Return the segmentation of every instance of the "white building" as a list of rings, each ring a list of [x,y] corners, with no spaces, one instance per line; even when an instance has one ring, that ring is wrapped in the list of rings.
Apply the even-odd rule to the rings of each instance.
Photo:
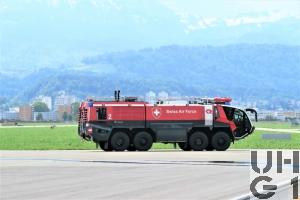
[[[0,112],[0,120],[9,120],[14,121],[19,120],[19,112],[13,111],[2,111],[4,112]]]
[[[163,91],[162,91],[158,93],[158,99],[163,101],[168,100],[169,96],[167,92]]]
[[[285,121],[286,117],[285,113],[280,111],[281,112],[274,112],[274,116],[276,120]]]
[[[267,110],[269,111],[258,111],[258,119],[261,120],[265,120],[272,119],[276,120],[285,121],[286,119],[293,118],[297,118],[297,112],[291,111],[273,111]]]
[[[11,107],[10,109],[9,107],[9,112],[19,112],[20,111],[19,107]]]
[[[266,120],[268,118],[272,118],[276,119],[275,118],[276,113],[274,111],[260,110],[262,111],[258,111],[258,120]]]
[[[34,98],[32,102],[34,103],[37,102],[42,102],[46,104],[50,111],[51,109],[52,111],[52,98],[50,96],[46,96],[40,95],[39,96]]]
[[[58,106],[63,105],[70,105],[75,102],[76,102],[76,97],[71,95],[65,95],[67,94],[63,91],[59,93],[61,94],[55,97],[54,107],[55,109],[56,110]]]
[[[156,101],[156,93],[152,91],[148,91],[150,92],[146,93],[145,98],[146,101],[150,103],[155,103]]]
[[[36,121],[40,121],[38,120],[40,114],[42,119],[39,119],[42,121],[57,121],[57,116],[56,112],[50,111],[52,112],[34,112],[33,115],[33,120]]]

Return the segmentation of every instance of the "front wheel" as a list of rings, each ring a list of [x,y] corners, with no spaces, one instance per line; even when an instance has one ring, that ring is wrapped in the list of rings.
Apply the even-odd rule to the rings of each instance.
[[[201,151],[203,150],[208,146],[209,140],[207,136],[207,135],[203,132],[198,131],[200,132],[195,132],[190,135],[189,142],[190,147],[195,151]]]
[[[187,142],[179,142],[178,145],[180,148],[181,149],[184,151],[191,151],[191,148]]]
[[[128,135],[124,132],[117,132],[113,134],[110,140],[110,143],[113,150],[118,151],[122,151],[126,150],[129,146],[130,144],[130,140]]]
[[[230,137],[227,133],[223,132],[218,132],[214,134],[212,138],[212,146],[218,151],[223,151],[227,150],[230,146],[231,141]]]
[[[102,150],[107,151],[112,151],[112,149],[108,142],[99,142],[99,145]]]

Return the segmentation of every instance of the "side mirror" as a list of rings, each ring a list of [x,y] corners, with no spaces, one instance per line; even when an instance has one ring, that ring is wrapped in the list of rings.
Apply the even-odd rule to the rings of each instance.
[[[249,108],[245,109],[246,112],[250,112],[255,114],[255,121],[257,122],[258,121],[257,112],[256,110],[251,108]]]

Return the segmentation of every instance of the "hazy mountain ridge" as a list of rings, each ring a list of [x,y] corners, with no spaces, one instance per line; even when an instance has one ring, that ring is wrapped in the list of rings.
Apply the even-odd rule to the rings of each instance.
[[[270,45],[243,45],[231,45],[218,47],[208,46],[191,47],[187,46],[166,46],[155,49],[145,49],[137,51],[127,51],[115,53],[102,54],[98,56],[85,58],[80,67],[67,66],[59,68],[45,68],[34,72],[22,78],[9,77],[0,73],[1,87],[1,96],[7,97],[17,101],[27,101],[37,95],[41,94],[54,96],[58,91],[63,90],[84,99],[88,95],[94,96],[111,95],[116,88],[121,89],[123,94],[130,95],[142,95],[151,90],[158,92],[162,90],[185,95],[210,96],[231,96],[235,98],[266,99],[282,98],[293,99],[300,99],[300,46]]]
[[[247,13],[238,13],[229,15],[219,16],[216,8],[212,9],[212,14],[200,12],[199,13],[181,12],[176,9],[171,9],[169,5],[160,0],[144,1],[135,0],[125,1],[120,0],[84,1],[57,1],[47,0],[43,1],[33,0],[26,1],[20,0],[2,0],[0,7],[0,26],[2,35],[0,39],[1,47],[0,69],[8,70],[17,68],[24,69],[36,69],[55,66],[65,63],[75,65],[82,59],[97,52],[104,53],[149,47],[158,47],[171,44],[184,45],[223,45],[244,43],[251,44],[273,44],[300,45],[300,20],[299,13],[295,16],[284,11],[259,13],[255,12]],[[204,9],[206,4],[195,0],[195,8]],[[180,7],[180,2],[176,7]]]

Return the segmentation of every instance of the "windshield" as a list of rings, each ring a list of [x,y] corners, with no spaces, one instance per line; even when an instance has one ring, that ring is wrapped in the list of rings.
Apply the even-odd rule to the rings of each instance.
[[[244,117],[244,112],[242,112],[242,111],[238,109],[234,109],[234,113],[233,120],[236,126],[241,126],[243,125]]]

